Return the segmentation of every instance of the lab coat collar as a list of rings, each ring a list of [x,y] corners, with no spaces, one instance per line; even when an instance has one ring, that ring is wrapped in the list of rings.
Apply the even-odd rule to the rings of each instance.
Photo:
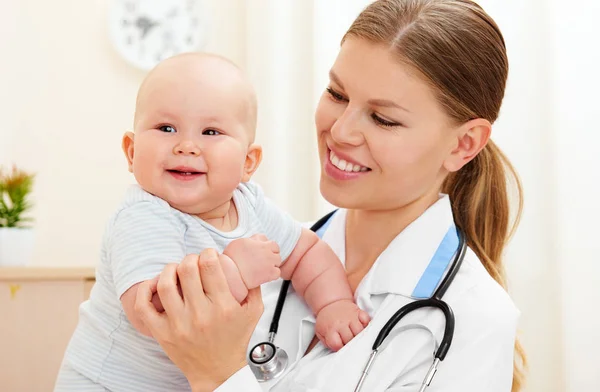
[[[387,248],[383,251],[356,290],[355,297],[359,297],[365,294],[376,295],[389,293],[413,298],[413,292],[419,281],[447,233],[454,225],[452,210],[448,195],[440,195],[440,198],[419,217],[394,238]],[[323,238],[345,264],[345,232],[346,210],[340,210],[333,217],[330,225]]]

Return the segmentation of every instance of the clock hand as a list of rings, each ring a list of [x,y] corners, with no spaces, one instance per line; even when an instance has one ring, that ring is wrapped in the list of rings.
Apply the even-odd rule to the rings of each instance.
[[[144,39],[151,29],[162,23],[154,21],[147,17],[141,16],[134,22],[137,28],[141,29],[141,38]],[[176,17],[178,14],[178,10],[175,6],[175,8],[171,9],[169,13],[166,15],[166,19],[170,19]]]
[[[135,22],[136,27],[140,29],[141,29],[141,37],[143,40],[150,30],[159,24],[159,23],[153,21],[147,17],[143,16],[138,18]]]

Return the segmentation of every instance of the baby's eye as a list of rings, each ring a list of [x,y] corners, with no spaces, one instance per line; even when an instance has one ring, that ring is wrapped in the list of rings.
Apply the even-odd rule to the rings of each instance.
[[[157,128],[163,132],[169,133],[173,133],[176,132],[175,128],[171,126],[165,125],[162,126]]]
[[[204,135],[215,136],[220,134],[220,132],[214,129],[205,129],[202,134]]]

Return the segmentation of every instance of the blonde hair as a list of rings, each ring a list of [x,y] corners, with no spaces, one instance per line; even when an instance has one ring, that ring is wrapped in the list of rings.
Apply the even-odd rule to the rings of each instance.
[[[449,116],[458,124],[477,118],[484,118],[492,123],[497,119],[504,95],[508,71],[508,62],[504,39],[496,23],[479,5],[469,0],[378,0],[368,6],[355,20],[342,40],[352,37],[387,46],[396,54],[398,61],[417,70],[430,85]],[[522,188],[515,170],[500,149],[490,140],[484,149],[470,162],[457,172],[447,176],[441,191],[450,195],[456,225],[465,232],[469,247],[476,253],[490,275],[506,289],[505,275],[502,263],[502,253],[509,238],[518,223],[522,207]],[[523,386],[526,361],[523,349],[517,338],[515,345],[515,359],[512,392],[518,392]],[[518,208],[514,224],[510,229],[510,212],[507,180],[514,180],[517,192]]]

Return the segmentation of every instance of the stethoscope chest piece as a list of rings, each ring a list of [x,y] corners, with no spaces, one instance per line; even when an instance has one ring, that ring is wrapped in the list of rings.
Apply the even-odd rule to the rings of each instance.
[[[272,342],[262,342],[257,344],[250,350],[249,359],[252,365],[250,367],[257,380],[260,382],[265,382],[276,378],[283,373],[287,366],[288,362],[288,356],[284,349],[276,347]]]
[[[467,248],[466,238],[461,231],[452,225],[438,249],[450,250],[454,253],[448,255],[449,268],[446,273],[446,267],[439,269],[445,274],[438,276],[441,283],[437,284],[438,280],[433,280],[437,286],[432,289],[433,294],[422,299],[416,300],[403,306],[391,317],[380,331],[373,345],[371,355],[365,367],[354,392],[360,391],[378,352],[383,342],[388,336],[397,323],[409,313],[422,308],[436,308],[443,312],[445,320],[444,334],[441,343],[435,353],[435,359],[418,392],[424,392],[430,384],[437,370],[438,364],[443,361],[450,347],[454,333],[455,319],[451,307],[441,299],[448,288],[452,283],[464,259]],[[278,377],[284,372],[288,364],[288,355],[284,350],[273,345],[278,328],[280,318],[290,283],[288,279],[282,284],[269,331],[268,341],[256,344],[249,352],[248,359],[251,370],[259,382],[265,382]],[[322,218],[310,228],[314,231],[318,231],[326,223],[333,213],[333,212]],[[447,241],[451,241],[455,238],[458,243],[455,252],[453,244],[448,245]]]

